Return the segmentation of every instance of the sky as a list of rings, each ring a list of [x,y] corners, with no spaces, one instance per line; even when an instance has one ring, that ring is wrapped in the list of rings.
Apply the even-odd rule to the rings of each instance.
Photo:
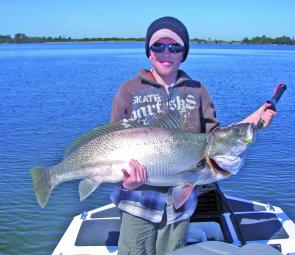
[[[0,35],[9,35],[13,36],[17,33],[24,33],[29,36],[50,36],[55,37],[60,36],[76,38],[93,37],[145,37],[146,30],[150,23],[159,17],[168,16],[173,16],[179,19],[186,25],[191,38],[230,40],[239,40],[244,38],[265,35],[271,37],[286,36],[295,37],[295,0],[169,0],[150,0],[146,1],[136,0],[22,0],[0,0]]]

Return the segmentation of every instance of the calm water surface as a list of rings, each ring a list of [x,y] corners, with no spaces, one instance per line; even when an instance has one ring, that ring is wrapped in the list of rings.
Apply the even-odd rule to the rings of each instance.
[[[45,208],[41,209],[36,202],[29,170],[36,165],[52,165],[61,160],[65,147],[77,136],[98,125],[109,121],[112,99],[121,83],[137,74],[141,67],[149,68],[149,64],[145,56],[143,43],[58,43],[46,44],[0,45],[0,215],[0,254],[50,254],[54,248],[73,217],[83,211],[98,207],[110,202],[109,195],[114,186],[105,184],[83,202],[79,202],[77,187],[78,181],[67,182],[56,187]],[[193,44],[188,58],[182,67],[189,75],[205,84],[215,103],[218,117],[222,125],[227,125],[243,118],[272,96],[274,87],[281,79],[288,85],[288,89],[278,106],[278,115],[268,130],[261,131],[256,142],[249,150],[245,165],[239,174],[220,183],[225,193],[280,206],[295,220],[295,188],[294,168],[295,134],[294,130],[295,118],[295,92],[295,47],[281,46],[209,45]]]

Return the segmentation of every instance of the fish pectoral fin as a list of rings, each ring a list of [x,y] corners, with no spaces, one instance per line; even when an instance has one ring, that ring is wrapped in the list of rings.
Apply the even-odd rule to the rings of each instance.
[[[100,184],[101,182],[90,180],[92,179],[85,179],[81,181],[80,181],[79,185],[79,189],[80,201],[82,201],[88,197]]]
[[[195,173],[193,172],[199,171],[205,167],[206,167],[206,157],[204,157],[194,166],[193,166],[190,168],[178,171],[176,174],[180,174],[188,172]]]
[[[188,169],[178,171],[176,174],[179,174],[189,172],[193,173],[200,170],[202,168],[198,166]]]
[[[186,185],[177,186],[173,187],[171,191],[172,199],[173,204],[176,209],[180,208],[188,199],[193,190],[195,185],[189,184],[184,184]]]

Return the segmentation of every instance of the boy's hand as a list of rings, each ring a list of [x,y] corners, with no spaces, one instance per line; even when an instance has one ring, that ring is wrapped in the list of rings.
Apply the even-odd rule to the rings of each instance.
[[[253,113],[253,120],[254,124],[257,124],[260,119],[264,120],[263,121],[263,127],[265,128],[269,126],[273,118],[276,114],[277,113],[273,110],[271,109],[267,109],[272,105],[268,103],[265,103],[258,109]]]
[[[269,126],[273,118],[274,116],[275,118],[276,113],[274,110],[270,109],[267,109],[272,105],[268,103],[265,103],[259,108],[239,123],[252,123],[256,125],[257,125],[260,119],[264,120],[263,121],[263,127],[265,128]]]
[[[124,175],[122,184],[123,188],[130,190],[134,189],[146,183],[147,179],[147,172],[144,166],[140,165],[138,161],[133,159],[129,162],[130,170],[130,174],[126,169],[122,169],[122,171]]]
[[[267,108],[271,106],[271,104],[267,103],[265,103],[265,104],[261,106],[258,110],[261,110],[260,119],[264,120],[263,121],[263,127],[265,128],[269,126],[273,118],[276,114],[276,112],[274,110],[270,109]]]

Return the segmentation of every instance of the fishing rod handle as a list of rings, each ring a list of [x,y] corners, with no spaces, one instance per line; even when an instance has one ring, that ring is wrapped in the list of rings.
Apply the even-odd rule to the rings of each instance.
[[[275,107],[278,102],[283,94],[287,88],[287,86],[285,84],[281,83],[276,86],[274,95],[271,100],[267,100],[266,102],[271,104],[271,106],[267,108],[269,109],[273,109],[272,110],[276,111],[276,108]]]
[[[275,90],[274,95],[271,100],[267,100],[266,102],[271,104],[272,105],[265,110],[270,109],[276,111],[276,105],[279,101],[281,97],[287,88],[287,87],[284,83],[280,83],[276,86]],[[260,119],[257,125],[258,130],[259,129],[263,127],[264,123],[265,122],[261,119]]]

